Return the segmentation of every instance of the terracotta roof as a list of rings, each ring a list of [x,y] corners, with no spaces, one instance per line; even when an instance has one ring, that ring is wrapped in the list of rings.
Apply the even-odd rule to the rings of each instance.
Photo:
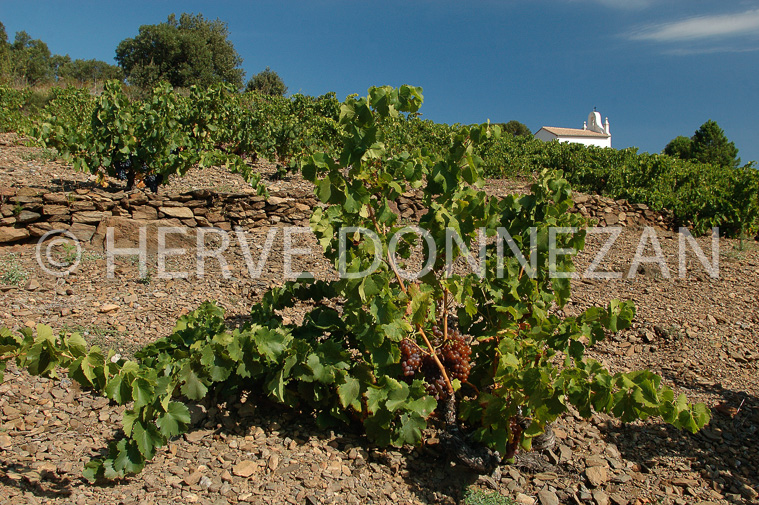
[[[589,130],[577,129],[570,128],[550,127],[542,127],[541,129],[545,130],[557,136],[566,137],[595,137],[606,138],[610,136],[610,135]]]

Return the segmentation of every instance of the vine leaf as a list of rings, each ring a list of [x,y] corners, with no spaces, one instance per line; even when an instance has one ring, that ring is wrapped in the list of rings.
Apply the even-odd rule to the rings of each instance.
[[[155,422],[163,435],[169,439],[184,432],[191,419],[188,408],[184,404],[176,402],[170,402],[165,412],[158,415]]]
[[[188,363],[182,370],[180,374],[182,385],[180,389],[181,393],[191,400],[199,400],[205,397],[208,389]]]

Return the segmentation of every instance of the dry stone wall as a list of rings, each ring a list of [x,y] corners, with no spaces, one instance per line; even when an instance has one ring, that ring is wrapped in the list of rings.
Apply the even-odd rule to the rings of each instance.
[[[573,195],[575,204],[570,210],[597,222],[599,226],[645,227],[650,226],[669,227],[671,223],[671,217],[667,211],[661,212],[652,211],[646,204],[632,204],[624,200],[615,200],[597,195],[576,194]],[[404,219],[413,220],[418,220],[426,210],[422,204],[421,193],[407,193],[400,196],[396,202],[394,210]]]
[[[574,194],[574,206],[569,212],[578,212],[585,217],[596,220],[599,226],[615,226],[638,227],[654,226],[667,227],[671,226],[672,217],[668,211],[658,212],[652,211],[646,204],[632,204],[623,199],[615,200],[597,195]]]
[[[267,198],[251,193],[224,193],[203,189],[177,194],[146,193],[140,190],[114,193],[98,189],[79,189],[69,192],[42,192],[33,188],[0,188],[0,243],[5,243],[37,238],[52,230],[67,230],[84,242],[92,241],[102,223],[111,222],[117,217],[147,222],[160,221],[165,226],[212,227],[229,231],[236,227],[251,228],[281,224],[307,226],[313,208],[320,204],[309,190],[291,190],[276,192]],[[667,215],[651,211],[645,204],[630,204],[622,199],[616,201],[595,195],[577,194],[573,211],[597,220],[601,226],[666,226],[669,221]],[[394,209],[401,218],[408,221],[417,221],[425,211],[420,193],[406,193],[394,203]]]
[[[268,198],[251,193],[220,193],[202,189],[179,194],[153,194],[140,191],[110,193],[100,189],[80,189],[70,192],[47,193],[31,188],[2,188],[0,192],[0,243],[10,242],[39,237],[52,230],[67,230],[83,241],[88,242],[92,239],[101,223],[114,217],[120,217],[149,222],[159,220],[168,225],[191,227],[212,227],[230,231],[236,227],[250,228],[280,223],[294,225],[305,226],[317,201],[312,193],[304,191],[274,193]]]

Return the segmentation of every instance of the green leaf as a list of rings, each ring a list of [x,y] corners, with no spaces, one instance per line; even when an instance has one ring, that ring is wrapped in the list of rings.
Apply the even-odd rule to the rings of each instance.
[[[370,413],[377,413],[381,410],[382,406],[387,398],[388,392],[387,390],[381,387],[374,386],[370,386],[366,392],[367,406]]]
[[[103,374],[105,359],[97,347],[92,347],[85,356],[79,358],[72,363],[69,368],[69,376],[84,386],[93,386],[97,387],[100,383],[100,379],[105,379]]]
[[[416,445],[422,440],[422,432],[427,426],[426,421],[418,416],[416,415],[403,414],[400,419],[400,426],[397,431],[397,435],[393,441],[393,445],[397,446],[401,446],[405,444]]]
[[[208,390],[207,386],[202,381],[195,372],[189,365],[186,365],[182,371],[181,376],[182,385],[180,389],[181,393],[185,395],[188,398],[196,401],[204,398]]]
[[[185,432],[191,419],[189,411],[184,404],[176,402],[169,402],[166,412],[159,414],[156,418],[156,423],[162,435],[167,438],[171,438]]]
[[[129,382],[129,378],[127,378],[121,373],[117,374],[109,379],[104,390],[107,396],[112,399],[120,405],[123,405],[132,400],[132,390],[131,385]]]
[[[431,396],[424,396],[423,398],[419,398],[406,404],[406,410],[416,414],[422,418],[425,419],[431,415],[437,406],[437,401]]]
[[[38,339],[34,342],[40,342],[32,346],[27,352],[25,365],[30,374],[37,376],[44,376],[49,373],[54,373],[54,369],[58,362],[58,359],[50,342],[47,338]]]
[[[267,358],[268,362],[277,362],[280,356],[285,350],[287,342],[292,338],[275,330],[270,330],[266,328],[262,328],[254,333],[254,340],[260,353]]]
[[[145,460],[139,449],[137,442],[123,439],[117,443],[117,454],[113,462],[113,468],[118,472],[122,472],[130,474],[135,474],[140,472],[144,466]]]
[[[154,401],[155,392],[152,385],[145,378],[138,378],[132,382],[132,397],[134,400],[134,405],[132,408],[136,410],[145,405],[149,405]]]
[[[319,355],[313,353],[308,356],[307,361],[308,366],[312,370],[314,379],[319,382],[326,384],[332,384],[334,381],[334,368],[330,366],[324,366]]]
[[[285,402],[285,388],[284,371],[280,370],[275,373],[267,383],[266,388],[269,394],[279,401],[283,403]]]
[[[97,479],[102,478],[104,473],[103,462],[102,460],[89,460],[85,465],[83,472],[83,476],[88,482],[92,483],[96,482]]]
[[[344,383],[339,385],[337,389],[341,405],[345,408],[351,407],[356,410],[360,410],[360,406],[359,397],[361,388],[360,383],[357,379],[350,377],[346,377]]]
[[[407,384],[394,381],[388,381],[390,386],[393,386],[388,393],[388,397],[384,407],[393,412],[402,408],[405,408],[408,403],[407,400],[409,396],[409,388]]]
[[[78,333],[74,333],[65,339],[66,346],[72,351],[72,353],[75,357],[79,357],[85,355],[87,351],[87,346],[86,342],[82,336]]]
[[[157,427],[151,423],[146,424],[141,421],[138,421],[134,423],[132,430],[132,437],[135,441],[140,452],[143,455],[145,459],[151,459],[155,453],[155,449],[162,446],[166,440],[163,435],[159,432]]]
[[[124,432],[127,437],[131,437],[132,429],[135,422],[140,417],[139,413],[134,410],[125,410],[122,416],[122,424]]]
[[[37,337],[34,342],[48,342],[53,345],[55,344],[55,338],[51,327],[43,324],[37,324],[36,327]]]

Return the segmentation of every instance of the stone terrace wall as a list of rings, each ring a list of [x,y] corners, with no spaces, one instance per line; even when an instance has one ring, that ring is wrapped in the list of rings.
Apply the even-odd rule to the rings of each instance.
[[[595,219],[599,226],[616,226],[639,227],[654,226],[667,227],[671,226],[671,216],[668,211],[660,212],[651,211],[646,204],[632,204],[623,199],[615,200],[597,195],[574,194],[574,206],[569,212],[578,212],[585,217]]]
[[[155,194],[139,191],[110,193],[99,189],[80,189],[70,192],[45,193],[31,188],[0,188],[0,243],[10,242],[39,237],[54,229],[68,230],[84,242],[91,240],[101,222],[112,217],[121,217],[149,221],[161,220],[168,225],[192,227],[212,227],[228,230],[238,226],[249,228],[280,223],[307,226],[312,209],[318,204],[312,192],[277,192],[267,199],[254,193],[218,193],[207,190],[197,190],[179,194]]]
[[[282,224],[307,226],[312,209],[319,204],[312,192],[305,190],[290,190],[275,192],[267,199],[254,193],[219,193],[204,189],[176,194],[154,194],[140,191],[110,193],[100,189],[80,189],[70,192],[41,192],[33,188],[0,188],[0,244],[40,237],[52,230],[66,229],[85,242],[92,240],[100,223],[114,217],[119,217],[149,222],[159,220],[167,226],[214,227],[229,231],[236,227],[251,228]],[[623,200],[616,201],[595,195],[577,194],[573,211],[597,220],[601,226],[666,226],[669,220],[667,216],[652,211],[644,204],[630,204]],[[417,221],[425,211],[420,194],[407,193],[398,198],[393,208],[403,220]]]
[[[574,193],[574,200],[575,204],[569,212],[577,212],[586,217],[596,220],[599,226],[613,226],[636,227],[655,226],[666,227],[670,225],[671,218],[667,212],[653,212],[646,204],[631,204],[625,200],[615,200],[597,195],[587,195]],[[421,195],[408,193],[398,198],[395,210],[402,218],[410,220],[417,220],[424,214],[425,210],[421,202]]]

